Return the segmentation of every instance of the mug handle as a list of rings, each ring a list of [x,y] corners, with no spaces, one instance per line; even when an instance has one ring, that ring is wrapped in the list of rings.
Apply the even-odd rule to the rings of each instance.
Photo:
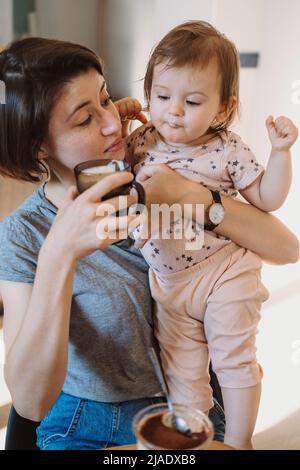
[[[140,204],[145,205],[146,197],[144,188],[140,183],[135,180],[134,180],[129,184],[137,191],[138,197],[138,204]],[[130,237],[128,237],[127,240],[120,240],[119,242],[115,242],[114,245],[124,244],[125,241],[129,247],[133,245],[134,245],[134,240]],[[118,217],[125,214],[119,214],[123,211],[118,211],[116,214],[117,218]],[[128,209],[126,209],[126,215],[128,215]]]
[[[146,197],[144,188],[140,183],[135,180],[133,180],[131,184],[133,188],[137,191],[138,197],[138,204],[140,204],[145,205],[146,201]]]

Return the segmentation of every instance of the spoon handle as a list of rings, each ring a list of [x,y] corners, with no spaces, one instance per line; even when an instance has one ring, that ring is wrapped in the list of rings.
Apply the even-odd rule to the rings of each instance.
[[[149,346],[148,351],[149,355],[152,363],[158,380],[167,400],[169,410],[173,413],[173,407],[171,402],[169,398],[169,393],[167,384],[164,375],[158,356],[154,348]]]
[[[192,436],[192,433],[184,419],[177,416],[174,410],[172,401],[170,400],[168,387],[165,379],[163,370],[160,363],[157,353],[153,347],[149,347],[148,352],[156,374],[158,380],[164,393],[167,400],[168,408],[171,415],[171,419],[172,427],[178,431],[190,437]]]

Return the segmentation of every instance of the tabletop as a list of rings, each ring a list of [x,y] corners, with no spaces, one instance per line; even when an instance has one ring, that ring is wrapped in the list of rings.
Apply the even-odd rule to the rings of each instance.
[[[212,440],[207,450],[235,450],[232,447],[221,442]],[[102,450],[136,450],[136,444],[129,444],[131,445],[126,445],[122,446],[112,447],[104,449]]]

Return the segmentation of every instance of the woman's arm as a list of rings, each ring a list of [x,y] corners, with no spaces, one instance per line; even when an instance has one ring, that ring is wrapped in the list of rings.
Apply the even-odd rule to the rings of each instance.
[[[249,204],[245,203],[226,197],[222,197],[222,201],[226,211],[224,221],[214,230],[219,234],[228,237],[237,244],[246,248],[256,253],[265,261],[272,264],[281,264],[296,263],[299,258],[299,242],[296,236],[278,219],[274,216],[260,210]]]
[[[98,249],[102,249],[124,237],[118,233],[114,238],[98,239],[97,230],[99,222],[104,220],[105,216],[97,216],[101,211],[101,197],[113,189],[130,181],[133,177],[125,172],[119,172],[104,179],[78,197],[74,189],[70,190],[61,207],[39,253],[37,268],[33,287],[27,284],[4,281],[0,283],[1,294],[3,298],[5,315],[4,334],[6,355],[5,376],[16,410],[20,415],[35,421],[40,421],[55,402],[64,382],[67,368],[69,333],[74,274],[78,260]],[[135,218],[124,216],[117,219],[117,227],[125,228],[129,222],[134,225]],[[104,201],[106,207],[108,202],[118,211],[119,198]],[[135,203],[135,198],[128,196],[128,205]]]
[[[2,281],[0,286],[3,300],[5,316],[4,327],[4,337],[6,353],[6,359],[4,369],[5,380],[12,396],[12,400],[17,411],[20,415],[34,421],[40,421],[54,403],[61,390],[66,374],[70,313],[74,271],[75,265],[70,264],[64,257],[58,258],[54,251],[47,253],[47,247],[46,242],[39,255],[37,272],[33,287],[25,284],[12,282]]]
[[[261,211],[251,205],[222,196],[222,201],[226,212],[224,221],[214,230],[219,234],[228,237],[237,244],[257,253],[261,258],[270,263],[279,264],[296,263],[299,258],[299,243],[297,237],[283,224],[274,216]],[[143,182],[146,191],[147,205],[165,203],[170,204],[179,203],[183,206],[185,204],[193,204],[194,209],[196,204],[203,204],[205,213],[212,202],[211,192],[198,183],[190,181],[164,165],[145,166],[139,173],[139,180]]]

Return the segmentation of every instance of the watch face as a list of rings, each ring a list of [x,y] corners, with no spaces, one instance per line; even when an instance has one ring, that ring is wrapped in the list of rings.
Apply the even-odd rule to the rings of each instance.
[[[223,220],[225,215],[225,211],[223,205],[219,203],[215,203],[211,205],[209,209],[209,218],[212,223],[216,225],[220,224]]]

